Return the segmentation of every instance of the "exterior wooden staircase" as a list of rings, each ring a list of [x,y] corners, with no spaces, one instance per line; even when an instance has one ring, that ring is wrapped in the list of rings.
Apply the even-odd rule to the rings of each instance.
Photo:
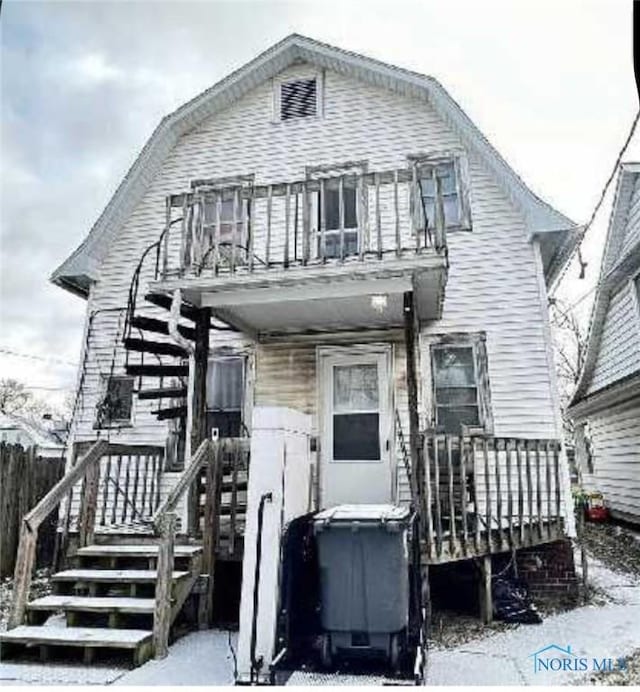
[[[42,662],[56,657],[56,653],[67,657],[80,652],[85,663],[92,663],[98,652],[118,655],[136,665],[140,665],[153,655],[154,626],[153,622],[156,605],[157,566],[159,545],[127,543],[107,545],[90,545],[79,549],[73,559],[76,567],[59,572],[52,577],[53,594],[35,599],[26,605],[26,623],[0,635],[0,650],[3,660],[17,655],[23,657],[35,653]],[[169,597],[171,605],[170,626],[174,623],[201,572],[202,547],[195,545],[179,545],[174,548],[174,568],[171,575]],[[62,613],[65,621],[56,627],[45,623],[55,613]]]
[[[155,456],[157,448],[136,448],[101,440],[95,441],[42,500],[23,517],[15,570],[13,598],[7,632],[0,633],[0,655],[3,660],[17,656],[47,658],[82,656],[85,662],[91,662],[98,652],[140,665],[151,656],[166,657],[168,645],[183,627],[211,627],[216,557],[234,558],[242,550],[242,533],[238,529],[244,506],[240,492],[246,482],[249,450],[248,439],[227,439],[202,442],[166,496],[150,503],[148,499],[159,495],[146,490],[153,486],[159,466],[140,463],[141,449]],[[74,510],[74,527],[70,535],[68,566],[52,576],[53,594],[28,601],[40,524],[65,500]],[[186,510],[197,521],[180,522]],[[152,470],[149,479],[137,472],[143,468]],[[47,622],[55,613],[62,613],[64,617]],[[73,504],[73,494],[78,493],[80,504]],[[189,529],[192,523],[200,525],[196,532]]]

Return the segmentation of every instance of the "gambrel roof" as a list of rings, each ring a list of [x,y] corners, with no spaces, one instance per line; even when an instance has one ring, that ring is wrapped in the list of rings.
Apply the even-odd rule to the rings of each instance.
[[[524,213],[530,234],[544,237],[542,250],[546,276],[549,283],[555,278],[568,256],[578,235],[573,222],[536,196],[498,153],[438,81],[433,78],[325,44],[293,33],[164,118],[153,133],[82,244],[54,272],[51,281],[81,295],[86,295],[91,281],[96,279],[99,267],[113,238],[142,197],[148,186],[179,138],[259,85],[293,64],[301,61],[357,79],[369,84],[388,89],[398,94],[428,101],[468,147],[478,154],[513,201]]]
[[[596,291],[589,324],[586,353],[583,367],[571,405],[573,408],[590,394],[589,390],[595,370],[613,290],[620,285],[621,280],[631,276],[640,268],[640,240],[629,243],[625,237],[630,210],[639,181],[640,171],[640,163],[621,163],[615,192]],[[628,324],[627,329],[633,329],[633,324]]]

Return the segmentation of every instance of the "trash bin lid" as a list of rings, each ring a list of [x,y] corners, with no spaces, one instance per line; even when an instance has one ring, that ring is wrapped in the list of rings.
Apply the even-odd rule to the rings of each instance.
[[[316,515],[314,519],[316,523],[350,522],[359,521],[378,522],[383,523],[389,521],[405,521],[409,518],[410,512],[410,508],[388,504],[365,504],[349,505],[345,504],[323,510]]]

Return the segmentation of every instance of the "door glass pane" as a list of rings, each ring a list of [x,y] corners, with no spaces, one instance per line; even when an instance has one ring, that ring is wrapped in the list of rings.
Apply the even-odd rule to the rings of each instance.
[[[359,364],[346,366],[335,366],[333,370],[333,406],[335,412],[370,411],[377,411],[379,402],[378,383],[378,369],[376,364]]]
[[[244,358],[226,358],[225,359],[213,360],[209,362],[207,377],[207,407],[209,411],[239,411],[242,407],[244,383]]]
[[[473,349],[470,347],[439,347],[434,349],[435,375],[435,381],[436,387],[444,387],[475,386],[475,382],[473,358]]]
[[[380,460],[379,413],[360,413],[358,414],[339,414],[333,416],[333,460],[338,461],[375,461]]]

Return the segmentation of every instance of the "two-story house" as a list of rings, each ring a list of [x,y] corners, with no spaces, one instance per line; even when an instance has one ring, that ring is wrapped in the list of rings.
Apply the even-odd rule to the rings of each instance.
[[[623,163],[620,169],[589,329],[584,366],[569,411],[575,424],[576,436],[576,460],[581,471],[583,485],[587,490],[602,492],[613,516],[637,523],[640,519],[640,163]]]
[[[341,504],[410,504],[419,516],[423,564],[428,567],[481,557],[490,591],[491,556],[561,545],[572,525],[546,295],[577,238],[574,223],[534,195],[436,80],[293,34],[162,120],[83,243],[53,274],[53,282],[88,301],[78,400],[72,431],[76,459],[101,458],[98,468],[66,504],[68,542],[77,559],[112,559],[111,565],[131,566],[131,555],[152,562],[145,574],[120,573],[120,581],[133,584],[110,631],[115,643],[137,596],[153,597],[153,588],[136,587],[136,579],[154,582],[158,548],[144,532],[168,507],[179,514],[175,559],[202,559],[172,576],[177,583],[195,571],[209,576],[208,606],[230,599],[241,592],[240,661],[259,651],[265,670],[275,653],[280,541],[286,522],[294,516]],[[94,563],[91,571],[59,578],[97,585],[87,598],[110,594]],[[221,462],[194,491],[207,448]],[[148,643],[151,624],[127,640],[132,648]],[[175,616],[159,613],[156,601],[154,632]],[[199,501],[215,487],[219,499]],[[178,590],[177,603],[185,602],[187,589]],[[19,605],[14,625],[30,604]]]

